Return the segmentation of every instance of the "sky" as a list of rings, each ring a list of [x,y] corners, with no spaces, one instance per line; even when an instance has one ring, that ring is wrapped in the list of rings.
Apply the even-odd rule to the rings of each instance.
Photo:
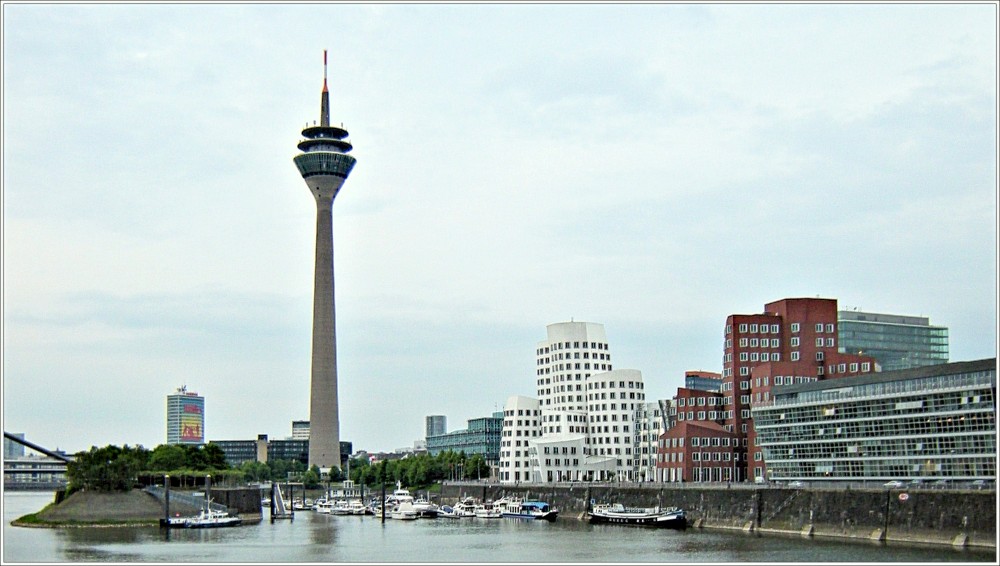
[[[323,49],[328,49],[331,121],[348,129],[357,163],[333,207],[336,316],[341,439],[370,452],[406,448],[423,438],[426,415],[446,415],[449,431],[499,410],[510,395],[535,396],[535,348],[550,324],[574,320],[604,324],[615,368],[641,370],[648,400],[671,398],[688,370],[721,371],[725,317],[761,312],[767,302],[794,297],[833,298],[841,308],[924,317],[949,329],[952,362],[997,356],[997,4],[41,4],[3,4],[3,427],[47,448],[73,452],[107,444],[155,447],[166,442],[166,397],[182,385],[206,398],[206,440],[288,438],[293,420],[308,419],[315,205],[293,162],[302,128],[319,118]]]

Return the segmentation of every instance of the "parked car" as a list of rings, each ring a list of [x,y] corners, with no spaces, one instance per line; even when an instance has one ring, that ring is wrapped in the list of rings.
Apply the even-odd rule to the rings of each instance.
[[[884,485],[885,487],[894,488],[900,488],[904,486],[904,482],[897,480],[891,480],[893,481],[886,482]]]
[[[799,488],[804,487],[804,483],[801,481],[793,481],[788,484],[791,487]]]

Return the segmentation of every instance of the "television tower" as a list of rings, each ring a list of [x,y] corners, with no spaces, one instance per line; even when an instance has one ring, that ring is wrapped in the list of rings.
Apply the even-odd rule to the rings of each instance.
[[[327,79],[327,53],[324,49],[324,77],[321,98],[320,124],[306,127],[302,132],[303,139],[297,145],[302,152],[293,159],[315,199],[317,207],[314,282],[314,300],[310,400],[309,466],[317,465],[323,471],[333,467],[341,468],[337,380],[332,216],[332,202],[357,160],[348,154],[353,146],[346,140],[348,133],[344,128],[330,125]]]

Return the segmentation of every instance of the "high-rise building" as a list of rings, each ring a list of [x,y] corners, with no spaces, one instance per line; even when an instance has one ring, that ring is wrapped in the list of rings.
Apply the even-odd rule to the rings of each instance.
[[[443,435],[447,433],[447,420],[445,415],[432,415],[426,416],[425,425],[425,439],[435,436]]]
[[[302,132],[303,140],[298,143],[298,149],[304,152],[295,157],[294,161],[316,202],[316,228],[310,405],[309,466],[316,465],[323,471],[342,466],[339,436],[339,418],[335,319],[332,202],[357,161],[348,154],[354,147],[346,139],[349,133],[343,128],[330,125],[329,100],[326,53],[324,49],[324,76],[321,97],[320,124],[306,127]]]
[[[947,327],[930,325],[928,317],[921,317],[843,310],[838,312],[838,328],[839,348],[841,352],[867,355],[873,357],[881,367],[882,371],[891,371],[947,363],[949,359],[949,339]]]
[[[179,444],[200,445],[204,444],[205,434],[204,435],[205,402],[204,398],[196,393],[187,391],[186,386],[182,386],[174,393],[167,396],[167,444]]]

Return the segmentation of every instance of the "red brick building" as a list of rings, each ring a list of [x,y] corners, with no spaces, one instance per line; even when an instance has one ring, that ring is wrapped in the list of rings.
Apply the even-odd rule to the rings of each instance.
[[[765,476],[766,469],[760,453],[756,448],[751,413],[753,405],[770,403],[772,386],[868,373],[876,370],[874,358],[838,353],[837,335],[837,301],[833,299],[807,298],[791,298],[768,303],[761,314],[734,314],[727,317],[724,333],[724,347],[721,398],[715,408],[721,420],[709,419],[706,411],[705,420],[720,424],[724,430],[733,434],[729,459],[732,481],[743,481]],[[713,480],[694,480],[692,475],[683,475],[684,481],[717,481]],[[681,410],[679,396],[674,403],[679,416]],[[662,481],[670,481],[667,473],[660,473]],[[665,436],[682,432],[669,430]],[[666,457],[659,463],[670,464]]]

